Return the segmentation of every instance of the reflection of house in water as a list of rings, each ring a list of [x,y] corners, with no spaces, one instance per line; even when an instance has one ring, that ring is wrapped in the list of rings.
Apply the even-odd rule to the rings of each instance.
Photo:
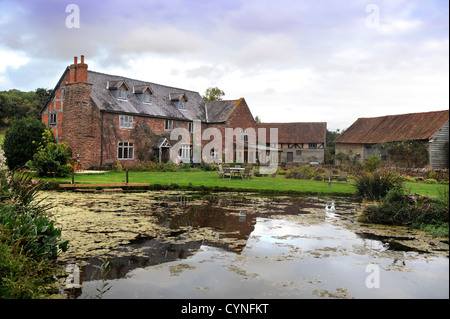
[[[295,215],[308,213],[303,209],[312,208],[323,208],[322,204],[299,198],[286,198],[260,199],[241,197],[211,197],[205,198],[179,197],[169,198],[160,198],[156,205],[154,214],[157,218],[157,223],[167,229],[162,235],[154,238],[148,237],[138,237],[129,244],[124,246],[118,253],[111,252],[117,256],[111,258],[112,267],[105,278],[110,279],[124,278],[128,272],[136,268],[147,267],[186,258],[193,255],[203,244],[239,254],[245,248],[247,241],[254,230],[258,217],[270,217],[276,215]],[[82,281],[96,280],[101,278],[98,269],[92,265],[101,265],[101,260],[91,259],[88,266],[83,269],[81,276]]]

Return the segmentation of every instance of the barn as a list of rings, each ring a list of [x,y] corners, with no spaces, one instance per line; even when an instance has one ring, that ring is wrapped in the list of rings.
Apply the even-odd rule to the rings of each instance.
[[[337,164],[342,164],[344,157],[351,160],[362,163],[371,155],[377,154],[385,161],[388,166],[397,167],[406,167],[415,162],[413,158],[400,160],[382,146],[388,143],[412,142],[421,143],[416,145],[423,145],[427,153],[428,161],[421,166],[430,169],[444,169],[449,167],[448,153],[449,131],[449,110],[415,113],[366,118],[360,118],[356,121],[335,140]]]

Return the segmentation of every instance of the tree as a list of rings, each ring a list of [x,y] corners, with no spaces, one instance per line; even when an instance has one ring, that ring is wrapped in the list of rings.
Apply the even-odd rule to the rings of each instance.
[[[255,118],[254,119],[257,124],[261,123],[261,120],[259,116],[255,116]]]
[[[39,112],[52,94],[52,90],[41,88],[36,89],[36,91],[24,92],[14,89],[7,91],[0,91],[0,124],[8,124],[13,118],[33,117],[38,118]]]
[[[36,169],[40,177],[49,176],[64,177],[70,174],[72,168],[67,164],[72,155],[72,152],[67,143],[57,143],[54,137],[51,129],[46,129],[42,135],[42,141],[37,151],[31,160],[27,162],[27,166],[32,169]]]
[[[326,146],[324,154],[325,154],[325,163],[329,164],[333,164],[335,160],[335,143],[334,141],[343,133],[338,129],[335,131],[331,131],[327,130],[326,133]]]
[[[20,119],[12,120],[10,127],[6,130],[2,148],[6,159],[6,165],[12,170],[20,168],[24,166],[28,160],[30,160],[36,152],[42,140],[42,135],[47,127],[37,119],[33,118],[24,118]]]
[[[213,87],[215,88],[210,87],[205,91],[205,95],[203,97],[204,101],[208,102],[211,101],[221,101],[223,96],[225,95],[224,91],[221,90],[217,87]]]

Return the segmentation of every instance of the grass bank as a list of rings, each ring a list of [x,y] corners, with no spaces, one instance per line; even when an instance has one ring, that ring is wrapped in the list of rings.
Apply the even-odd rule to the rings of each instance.
[[[333,181],[330,187],[327,182],[310,180],[287,179],[284,175],[258,177],[248,180],[243,180],[239,178],[227,179],[218,178],[217,172],[212,171],[200,171],[153,172],[130,171],[128,174],[129,183],[150,183],[153,189],[158,189],[159,186],[167,188],[181,188],[213,190],[232,190],[250,191],[264,193],[284,194],[288,193],[301,194],[325,194],[347,196],[353,196],[355,193],[355,189],[351,182],[339,182]],[[74,177],[75,183],[86,184],[103,184],[122,183],[126,182],[126,172],[122,171],[107,171],[109,172],[91,174],[81,173],[76,173]],[[448,185],[413,183],[405,183],[406,190],[411,194],[416,193],[422,195],[433,196],[437,197],[443,189],[448,189]],[[71,183],[71,177],[65,178],[46,178],[42,180],[47,182],[56,181],[59,183]]]
[[[362,222],[400,226],[406,226],[423,230],[430,233],[436,237],[449,237],[449,206],[448,189],[442,193],[437,198],[417,195],[405,194],[404,189],[392,189],[377,205],[369,205],[364,208],[363,212],[359,218]]]

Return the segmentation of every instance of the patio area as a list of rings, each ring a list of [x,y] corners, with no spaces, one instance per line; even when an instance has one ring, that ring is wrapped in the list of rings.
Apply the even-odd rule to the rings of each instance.
[[[229,164],[221,164],[221,162],[218,166],[217,173],[218,171],[218,177],[223,179],[227,178],[232,179],[233,177],[237,177],[243,179],[252,179],[254,175],[255,167],[253,166],[246,166],[242,167],[242,166],[237,164],[232,166]]]

